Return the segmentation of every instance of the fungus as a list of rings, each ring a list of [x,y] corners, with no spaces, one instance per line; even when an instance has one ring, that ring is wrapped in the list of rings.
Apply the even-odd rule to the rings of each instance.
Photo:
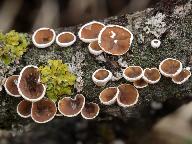
[[[18,115],[22,117],[23,118],[27,118],[31,116],[31,111],[32,103],[28,101],[24,100],[22,100],[17,106],[17,111]]]
[[[138,90],[133,86],[129,84],[122,84],[118,86],[119,92],[117,99],[117,104],[118,102],[119,106],[125,107],[129,107],[135,105],[137,103],[139,95]]]
[[[159,71],[160,69],[161,74],[167,77],[173,77],[179,74],[182,70],[182,63],[178,60],[172,58],[168,58],[164,60],[160,63],[159,67]]]
[[[98,86],[105,86],[108,81],[111,80],[112,76],[112,74],[109,70],[103,69],[99,69],[95,71],[92,75],[92,79],[94,83]]]
[[[59,100],[58,104],[58,108],[59,112],[65,116],[69,117],[73,117],[78,115],[82,110],[85,104],[85,97],[81,94],[77,94],[73,100],[71,97],[64,97],[63,99]]]
[[[133,85],[137,88],[142,89],[140,88],[144,88],[148,86],[148,83],[142,78],[138,80],[133,82]]]
[[[56,43],[61,47],[66,47],[70,46],[75,43],[76,39],[76,37],[73,33],[69,32],[63,32],[59,34],[58,34],[56,38]]]
[[[100,55],[103,51],[100,47],[98,43],[98,41],[93,41],[95,42],[91,42],[88,47],[90,53],[94,55]]]
[[[93,119],[98,116],[100,109],[98,104],[91,102],[89,103],[85,103],[85,104],[81,112],[81,114],[84,119]]]
[[[41,99],[41,100],[37,102],[33,102],[32,104],[31,115],[32,119],[37,123],[46,123],[50,121],[55,117],[57,110],[56,104],[53,101],[46,98],[45,98]]]
[[[27,65],[29,66],[24,67],[20,73],[20,75],[18,79],[18,90],[20,95],[25,99],[32,102],[38,101],[42,99],[44,97],[46,89],[44,85],[40,83],[40,74],[38,70],[38,67],[31,65]]]
[[[191,75],[190,69],[188,66],[187,68],[183,69],[179,74],[173,77],[172,76],[172,81],[177,84],[183,84],[185,82],[189,79]]]
[[[101,103],[106,105],[110,105],[115,103],[116,100],[119,93],[119,90],[115,87],[110,87],[105,89],[100,93],[99,98]]]
[[[82,26],[78,33],[80,39],[84,42],[89,43],[97,40],[98,38],[99,33],[101,30],[105,25],[103,23],[95,21],[91,21],[93,22],[90,22]]]
[[[17,85],[18,81],[18,77],[20,77],[18,75],[15,75],[8,77],[5,82],[4,86],[7,93],[8,94],[11,96],[18,97],[20,97],[20,95],[18,91]]]
[[[156,68],[150,68],[152,69],[147,68],[145,69],[144,70],[143,79],[148,83],[150,84],[154,84],[158,82],[159,82],[159,81],[161,77],[161,75],[158,69]]]
[[[161,41],[157,39],[153,39],[151,42],[151,46],[154,48],[158,48],[161,44]]]
[[[126,53],[129,49],[131,45],[133,39],[133,35],[129,30],[124,27],[116,25],[111,25],[104,27],[100,32],[98,38],[98,42],[100,46],[103,51],[109,54],[116,55],[122,55]]]
[[[37,30],[36,30],[33,35],[32,37],[32,41],[35,46],[39,48],[45,48],[51,46],[55,40],[56,35],[54,30],[49,28],[41,28]]]
[[[123,72],[123,77],[128,81],[133,82],[138,80],[142,78],[143,76],[143,69],[139,66],[130,66],[126,68]]]

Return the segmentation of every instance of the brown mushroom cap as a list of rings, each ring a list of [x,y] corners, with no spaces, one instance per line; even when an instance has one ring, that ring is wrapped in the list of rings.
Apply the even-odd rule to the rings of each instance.
[[[137,103],[139,95],[138,90],[133,86],[129,84],[120,84],[122,85],[118,86],[119,92],[117,99],[118,104],[123,107],[127,107],[132,106]]]
[[[156,68],[150,68],[152,69],[146,68],[144,71],[143,78],[145,81],[151,84],[157,83],[160,79],[161,77],[161,75],[158,69]]]
[[[58,38],[59,42],[64,43],[68,43],[74,40],[75,39],[73,34],[69,33],[66,32],[66,33],[61,34]]]
[[[179,61],[175,59],[171,58],[168,58],[164,60],[160,63],[159,68],[159,69],[162,74],[163,75],[167,77],[172,77],[178,74],[182,71],[182,63]]]
[[[99,113],[100,109],[98,105],[98,104],[92,102],[90,103],[85,103],[85,105],[82,110],[81,113],[82,117],[86,119],[94,119]]]
[[[101,69],[95,73],[94,77],[99,80],[103,80],[108,77],[109,73],[109,72],[103,69]]]
[[[141,79],[133,82],[133,85],[137,88],[144,88],[148,86],[148,83],[144,80],[141,78]]]
[[[90,46],[93,50],[98,51],[102,50],[98,43],[98,41],[94,41],[90,43]]]
[[[172,76],[172,81],[177,84],[181,84],[188,80],[191,75],[191,74],[190,70],[186,69],[184,69],[181,71],[182,72],[177,75],[173,77]]]
[[[18,81],[18,77],[20,77],[18,75],[14,75],[9,77],[8,77],[5,82],[4,86],[7,93],[12,96],[16,97],[20,97],[20,95],[18,91],[17,85]]]
[[[31,116],[34,121],[38,123],[45,123],[52,120],[56,114],[57,110],[57,108],[54,102],[53,101],[46,98],[41,99],[40,101],[32,103]]]
[[[36,42],[36,43],[41,44],[45,44],[51,42],[54,36],[53,32],[48,28],[47,29],[43,29],[38,31],[37,32],[34,37]]]
[[[141,79],[141,78],[143,75],[143,69],[139,66],[130,66],[126,68],[123,72],[123,77],[127,80],[132,82],[137,80]]]
[[[109,54],[116,55],[122,55],[126,53],[129,49],[131,45],[133,38],[133,36],[131,32],[127,29],[121,26],[115,25],[111,25],[104,27],[101,31],[98,37],[98,42],[102,50]]]
[[[26,118],[30,117],[31,115],[31,111],[32,103],[28,101],[24,100],[22,100],[17,106],[17,112],[21,117]]]
[[[79,94],[77,94],[74,99],[73,99],[69,97],[65,97],[61,100],[59,100],[58,105],[58,109],[62,115],[63,114],[65,116],[69,117],[73,117],[78,115],[81,111],[84,106],[85,102],[85,97],[83,95]]]
[[[23,98],[29,101],[37,101],[43,98],[45,94],[46,89],[44,85],[39,82],[40,78],[40,74],[37,67],[35,66],[30,65],[25,67],[24,67],[21,72],[18,81],[18,88],[19,92]]]

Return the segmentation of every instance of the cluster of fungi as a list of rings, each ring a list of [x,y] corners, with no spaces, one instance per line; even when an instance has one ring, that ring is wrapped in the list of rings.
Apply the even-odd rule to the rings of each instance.
[[[50,121],[56,116],[74,117],[81,113],[82,117],[86,119],[94,119],[99,113],[100,109],[98,104],[91,102],[85,102],[85,97],[81,94],[77,94],[74,98],[68,97],[64,97],[56,103],[46,97],[46,85],[42,84],[39,71],[37,66],[29,65],[22,69],[19,75],[14,75],[7,78],[4,85],[6,92],[10,95],[16,97],[21,97],[24,99],[17,105],[17,112],[21,117],[26,118],[31,117],[36,123],[44,123]],[[166,77],[170,77],[174,83],[181,84],[187,81],[191,75],[190,68],[183,68],[182,63],[178,60],[171,58],[167,58],[160,63],[159,68],[143,68],[139,66],[129,66],[123,70],[123,75],[124,79],[130,82],[133,82],[133,85],[124,83],[116,87],[110,87],[106,88],[100,93],[99,98],[100,102],[105,105],[109,105],[114,104],[117,100],[117,104],[122,107],[129,107],[135,105],[137,102],[139,97],[139,93],[137,89],[144,88],[150,84],[155,84],[159,82],[161,78],[161,74]],[[102,22],[93,21],[86,24],[81,27],[78,34],[79,37],[83,42],[88,43],[89,52],[94,55],[99,55],[103,52],[116,56],[125,54],[129,49],[133,39],[133,35],[127,28],[117,25],[109,25],[105,26]],[[68,47],[75,43],[76,37],[72,32],[63,32],[58,34],[57,37],[54,30],[49,28],[40,28],[33,33],[32,40],[34,45],[39,48],[45,48],[50,46],[55,42],[61,47]],[[92,75],[93,82],[98,86],[103,87],[112,79],[113,75],[108,69],[100,68],[95,71]],[[161,46],[159,41],[155,46],[156,47]]]

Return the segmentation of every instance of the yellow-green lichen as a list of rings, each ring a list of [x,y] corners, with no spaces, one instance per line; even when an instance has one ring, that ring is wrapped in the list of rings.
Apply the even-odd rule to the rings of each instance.
[[[73,86],[74,85],[76,80],[76,76],[69,71],[69,68],[67,64],[63,64],[62,61],[63,60],[49,60],[48,63],[48,65],[39,67],[39,68],[41,75],[41,79],[42,83],[44,83],[47,87],[46,93],[48,97],[49,98],[54,101],[57,101],[60,96],[65,95],[70,95],[72,94],[72,90]]]

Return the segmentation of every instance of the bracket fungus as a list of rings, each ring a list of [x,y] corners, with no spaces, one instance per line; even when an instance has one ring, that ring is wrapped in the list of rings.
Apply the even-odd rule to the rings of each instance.
[[[164,60],[160,63],[159,67],[159,71],[162,72],[160,73],[166,77],[173,77],[179,74],[182,70],[182,63],[178,60],[172,58],[168,58]]]
[[[20,97],[20,95],[17,87],[18,81],[18,77],[20,76],[16,75],[15,75],[8,77],[5,82],[4,86],[7,93],[8,94],[15,97]]]
[[[139,95],[138,90],[133,86],[129,84],[122,84],[118,86],[119,92],[117,99],[117,102],[119,106],[125,107],[129,107],[135,105],[137,103]]]
[[[74,44],[76,40],[76,36],[71,32],[63,32],[59,34],[56,36],[56,43],[61,47],[66,47],[70,46]]]
[[[129,30],[124,27],[117,25],[107,25],[109,26],[105,26],[100,32],[98,38],[98,42],[100,46],[103,51],[109,54],[116,55],[122,55],[126,53],[129,49],[131,45],[133,39],[133,35]]]
[[[55,116],[57,112],[57,108],[55,103],[53,101],[46,98],[42,98],[44,99],[39,100],[41,101],[35,102],[32,103],[31,114],[32,119],[37,123],[46,123],[52,120]]]
[[[91,102],[89,103],[85,103],[85,104],[81,112],[81,114],[84,119],[93,119],[98,116],[100,109],[98,104]]]
[[[154,48],[158,48],[161,44],[161,41],[157,39],[153,39],[151,42],[151,46]]]
[[[32,103],[28,101],[24,100],[22,100],[17,106],[17,111],[18,115],[22,117],[23,118],[27,118],[31,116],[31,111]]]
[[[111,80],[112,76],[112,74],[109,70],[103,69],[99,69],[95,71],[92,75],[92,79],[94,83],[98,86],[105,86],[108,81]]]
[[[98,41],[93,41],[95,42],[91,42],[88,46],[89,52],[92,54],[98,56],[96,55],[100,55],[103,51],[100,47],[98,43]]]
[[[88,43],[98,40],[98,37],[99,33],[101,30],[105,25],[103,23],[95,21],[91,21],[93,22],[90,22],[82,26],[79,31],[78,34],[79,37],[83,42]]]
[[[140,88],[144,88],[148,86],[148,83],[142,78],[138,80],[133,82],[133,85],[137,88],[142,89]]]
[[[150,84],[154,84],[158,82],[159,82],[160,78],[161,80],[161,75],[158,69],[157,68],[153,68],[149,69],[151,68],[148,68],[144,69],[143,79],[148,83]]]
[[[85,104],[85,97],[81,94],[77,94],[73,100],[71,97],[64,97],[63,99],[59,100],[58,104],[58,108],[59,112],[65,116],[69,117],[73,117],[78,115],[82,110]]]
[[[53,43],[55,40],[56,35],[54,30],[49,28],[39,28],[41,29],[37,29],[32,36],[32,41],[35,46],[39,48],[44,48],[48,47],[53,44]]]
[[[143,69],[139,66],[130,66],[126,68],[123,72],[123,77],[128,81],[133,82],[138,80],[142,78],[143,76]]]
[[[189,79],[191,75],[190,69],[188,66],[187,68],[183,69],[179,74],[173,77],[172,76],[172,81],[177,84],[183,84],[185,82]]]
[[[20,95],[26,100],[33,102],[41,100],[44,96],[45,94],[46,88],[43,83],[42,85],[40,82],[40,74],[38,70],[38,67],[31,65],[27,65],[29,66],[24,67],[20,73],[20,75],[18,79],[18,90]]]
[[[101,103],[105,105],[110,105],[115,103],[118,95],[119,93],[119,89],[118,89],[115,87],[109,87],[107,88],[106,88],[100,93],[99,98]]]

